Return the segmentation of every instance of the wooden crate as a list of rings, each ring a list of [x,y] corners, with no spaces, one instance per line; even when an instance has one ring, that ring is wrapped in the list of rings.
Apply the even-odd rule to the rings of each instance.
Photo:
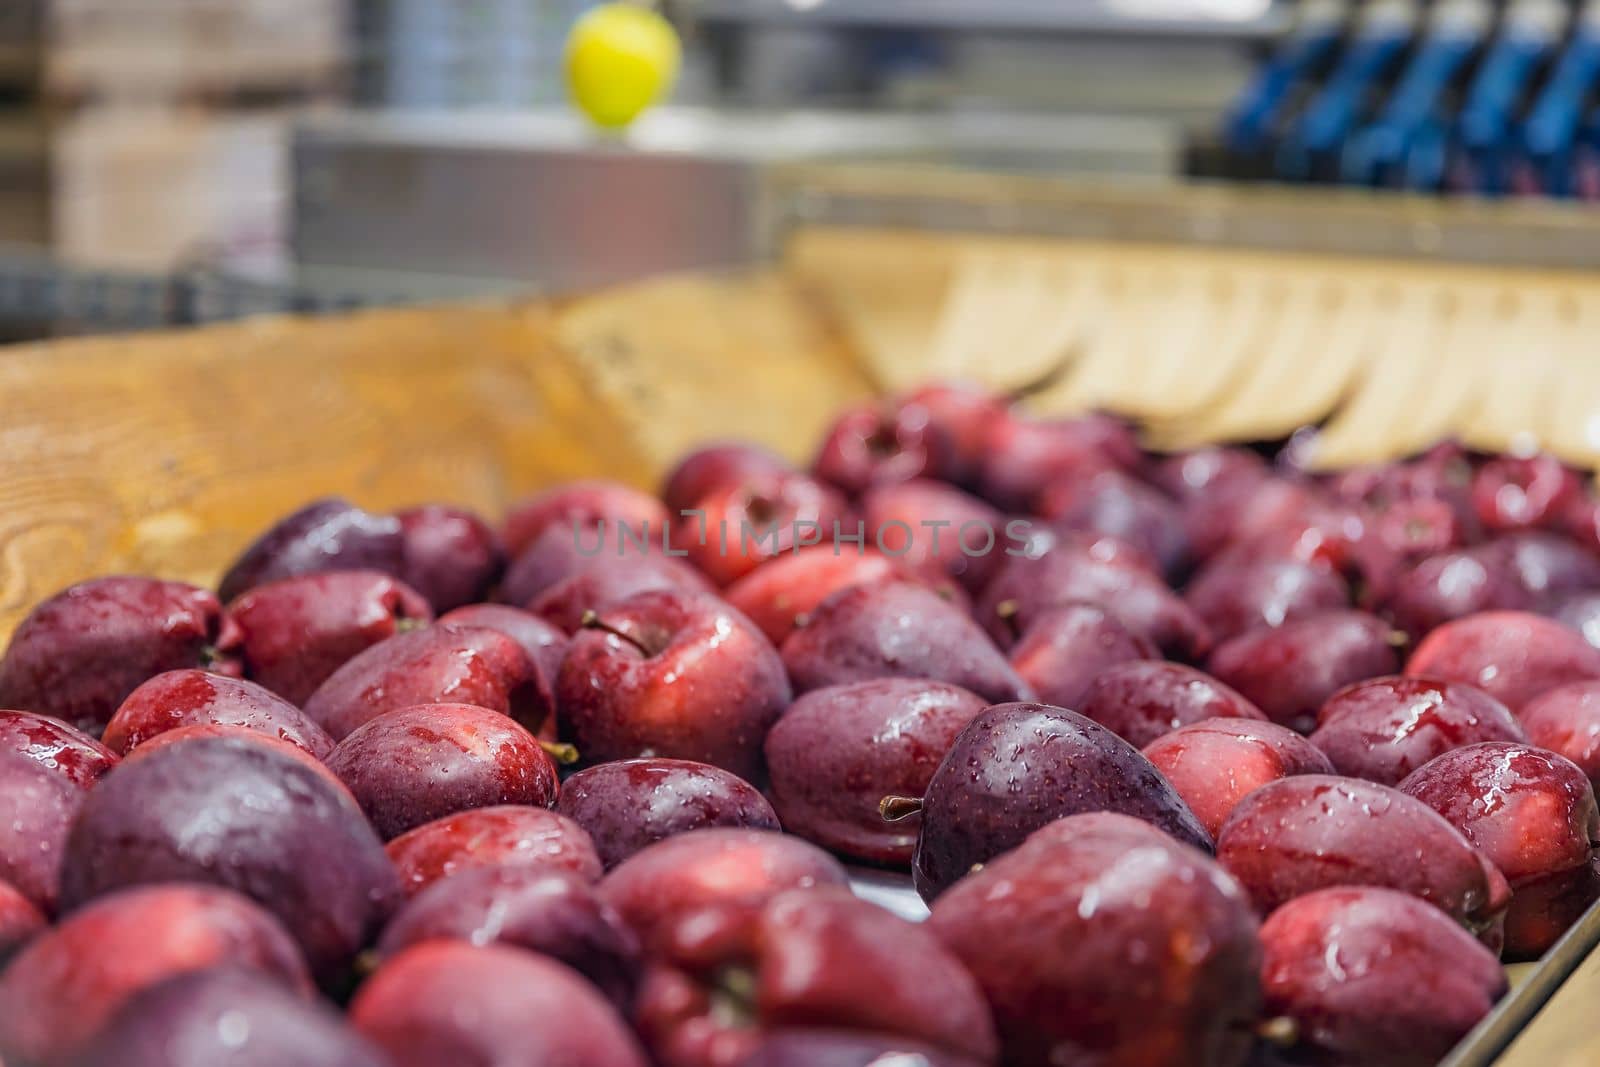
[[[342,83],[348,62],[347,15],[345,0],[45,0],[43,78],[44,93],[58,101],[223,103],[243,99],[301,99],[333,93]]]
[[[952,235],[820,231],[800,235],[780,266],[733,276],[668,278],[572,300],[371,313],[323,321],[268,319],[184,333],[73,341],[0,350],[0,638],[9,632],[33,603],[71,582],[99,574],[134,571],[209,583],[268,522],[318,494],[341,493],[366,506],[385,509],[429,499],[457,501],[497,515],[516,497],[558,480],[599,475],[650,486],[680,452],[707,438],[743,436],[802,460],[838,406],[914,378],[938,350],[940,320],[967,256],[992,256],[996,242]],[[1397,288],[1494,282],[1550,293],[1554,322],[1597,305],[1588,273],[1511,273],[1492,279],[1454,268],[1321,257],[1271,258],[1177,247],[1114,248],[1065,241],[1059,247],[1021,246],[1025,261],[1044,253],[1121,269],[1265,271],[1355,285],[1371,274]],[[1500,1061],[1503,1067],[1572,1067],[1600,1062],[1600,1030],[1591,1007],[1600,995],[1600,954],[1588,957]],[[1396,396],[1399,413],[1433,395],[1440,375],[1460,370],[1447,350],[1380,348],[1390,361],[1429,372],[1377,381],[1378,362],[1338,363],[1343,389],[1326,394],[1313,416],[1343,415],[1375,381]],[[1514,411],[1557,437],[1563,417],[1600,410],[1594,377],[1572,374],[1564,403],[1532,415],[1520,399],[1508,410],[1491,380],[1472,377],[1474,403],[1431,425],[1455,430],[1498,410]],[[1050,410],[1071,410],[1108,400],[1087,386],[1114,380],[1086,346],[1068,367]],[[1113,306],[1124,325],[1172,321],[1171,295],[1156,285]],[[1127,347],[1126,381],[1174,390],[1161,346]],[[941,368],[1004,383],[1014,371],[992,344]],[[1373,457],[1414,443],[1398,419],[1373,421]],[[1513,351],[1523,370],[1567,352],[1548,335],[1528,334],[1530,343]],[[1240,373],[1287,375],[1266,346]],[[1263,394],[1261,418],[1272,414],[1276,398]],[[1204,307],[1179,321],[1206,323]]]
[[[121,108],[84,110],[57,121],[51,135],[50,233],[53,252],[66,261],[90,266],[161,272],[192,266],[223,269],[248,276],[281,274],[288,262],[290,113],[279,111],[204,113]]]

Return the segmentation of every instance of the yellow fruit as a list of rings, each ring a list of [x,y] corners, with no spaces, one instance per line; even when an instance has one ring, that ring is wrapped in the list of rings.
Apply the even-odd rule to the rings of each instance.
[[[680,41],[671,23],[654,11],[633,3],[613,2],[592,9],[577,21],[567,41],[565,62],[568,88],[577,106],[596,124],[609,128],[625,127],[669,90],[677,74],[680,58]]]

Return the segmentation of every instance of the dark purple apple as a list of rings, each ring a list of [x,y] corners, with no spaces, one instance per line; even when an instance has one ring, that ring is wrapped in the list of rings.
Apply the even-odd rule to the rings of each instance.
[[[991,701],[1024,699],[1032,693],[971,618],[922,585],[893,581],[841,589],[820,603],[805,626],[795,631],[783,644],[783,662],[797,691],[803,692],[835,685],[892,677],[928,679],[963,687]]]
[[[920,804],[922,823],[912,867],[915,886],[924,899],[931,901],[974,868],[1017,845],[1042,826],[1065,816],[1107,810],[1140,818],[1184,842],[1209,851],[1212,839],[1167,780],[1133,747],[1106,728],[1074,712],[1041,704],[1014,703],[991,706],[968,724],[941,761]]]
[[[1318,710],[1331,695],[1345,686],[1371,677],[1398,673],[1401,665],[1398,650],[1406,641],[1406,636],[1372,614],[1343,609],[1288,621],[1279,626],[1252,630],[1228,640],[1213,651],[1206,665],[1210,673],[1242,694],[1273,721],[1305,733],[1314,727]]]
[[[398,879],[380,841],[349,797],[314,771],[254,740],[194,739],[125,763],[87,794],[66,843],[61,874],[61,905],[67,912],[120,889],[150,883],[184,881],[216,885],[242,892],[276,915],[295,938],[319,979],[334,981],[382,924],[398,897]]]
[[[981,595],[974,610],[977,619],[1002,648],[1010,648],[1041,615],[1075,601],[1095,603],[1117,615],[1124,624],[1150,638],[1167,654],[1190,659],[1202,656],[1212,644],[1209,631],[1194,611],[1145,563],[1143,555],[1108,538],[1089,542],[1064,541],[1039,554],[1010,555]]]
[[[484,600],[504,569],[505,557],[497,535],[479,516],[463,509],[437,504],[414,507],[397,512],[403,541],[401,577],[430,603],[437,613]]]
[[[1255,628],[1279,626],[1291,620],[1350,606],[1350,587],[1340,575],[1327,567],[1292,559],[1252,558],[1219,558],[1203,568],[1185,590],[1184,600],[1221,642]]]
[[[646,846],[673,835],[707,827],[743,827],[778,831],[779,821],[770,804],[754,786],[728,771],[703,763],[658,757],[617,760],[579,771],[564,782],[556,809],[586,829],[606,869],[612,868]]]
[[[1067,477],[1045,488],[1037,503],[1038,513],[1060,528],[1113,536],[1130,544],[1157,562],[1163,574],[1171,579],[1181,575],[1191,559],[1191,548],[1184,526],[1182,509],[1161,491],[1121,471],[1111,470],[1084,476]]]
[[[88,793],[66,776],[26,756],[0,752],[0,879],[9,884],[47,915],[56,911],[67,837]]]
[[[374,570],[399,576],[404,562],[404,542],[399,519],[368,513],[339,498],[325,498],[313,502],[277,522],[247,547],[223,575],[217,591],[222,600],[229,603],[251,588],[285,578],[334,570]]]
[[[590,881],[566,870],[545,866],[475,867],[432,884],[410,899],[387,925],[376,949],[379,960],[391,958],[413,945],[439,938],[479,945],[498,943],[532,951],[567,964],[592,982],[611,1001],[626,1011],[638,980],[639,950],[636,938],[614,909],[602,900]]]
[[[332,1005],[307,999],[261,973],[223,964],[215,968],[181,973],[141,990],[128,998],[74,1063],[74,1067],[293,1067],[389,1067],[379,1050],[350,1029]]]
[[[1137,470],[1143,458],[1131,427],[1116,418],[1100,414],[1064,419],[1036,419],[1009,412],[989,425],[980,459],[977,484],[981,495],[1002,509],[1025,509],[1033,506],[1040,493],[1053,482],[1099,470]]]
[[[921,821],[916,815],[890,823],[880,815],[879,804],[888,795],[922,797],[940,763],[960,732],[987,706],[981,697],[952,685],[912,679],[878,679],[815,690],[798,698],[767,736],[765,748],[773,802],[785,830],[838,853],[869,862],[903,866],[910,863]]]

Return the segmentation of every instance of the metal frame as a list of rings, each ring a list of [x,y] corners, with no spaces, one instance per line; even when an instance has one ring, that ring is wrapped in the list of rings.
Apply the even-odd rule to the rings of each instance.
[[[27,246],[0,244],[0,320],[61,323],[100,330],[133,330],[187,325],[273,313],[329,313],[371,306],[411,302],[416,298],[395,292],[290,283],[279,284],[234,278],[207,271],[186,271],[164,274],[79,267],[59,262],[41,250]]]
[[[1600,212],[1580,205],[1543,201],[1454,201],[1381,192],[1130,180],[1114,183],[992,174],[967,174],[883,166],[778,165],[767,170],[764,205],[766,250],[777,251],[787,231],[804,224],[904,228],[1017,236],[1250,248],[1284,252],[1417,259],[1511,267],[1600,270]]]

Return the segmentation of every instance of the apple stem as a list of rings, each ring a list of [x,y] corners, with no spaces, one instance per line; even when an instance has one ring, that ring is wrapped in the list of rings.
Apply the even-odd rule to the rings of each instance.
[[[396,634],[406,633],[425,628],[428,624],[424,619],[401,616],[396,618],[395,624]]]
[[[879,812],[882,819],[887,822],[899,822],[922,811],[923,803],[921,798],[898,795],[890,795],[882,798],[879,805]]]
[[[1013,639],[1021,636],[1019,627],[1016,621],[1020,606],[1016,599],[1008,599],[1002,601],[995,606],[995,613],[1011,632]]]
[[[1256,1026],[1255,1033],[1260,1039],[1280,1048],[1290,1048],[1299,1041],[1299,1025],[1294,1018],[1287,1016],[1278,1016],[1263,1020]]]
[[[574,745],[567,743],[554,742],[541,740],[539,744],[543,751],[558,764],[564,766],[575,764],[579,759],[579,751]]]
[[[626,642],[634,647],[647,659],[653,654],[641,642],[632,636],[600,620],[597,612],[591,609],[585,611],[581,617],[580,628],[599,630]]]
[[[1396,629],[1392,629],[1386,635],[1385,640],[1392,647],[1398,649],[1406,647],[1410,642],[1410,636],[1406,632]]]
[[[357,978],[364,978],[370,975],[378,969],[380,960],[376,951],[369,949],[358,954],[352,964],[352,969]]]

